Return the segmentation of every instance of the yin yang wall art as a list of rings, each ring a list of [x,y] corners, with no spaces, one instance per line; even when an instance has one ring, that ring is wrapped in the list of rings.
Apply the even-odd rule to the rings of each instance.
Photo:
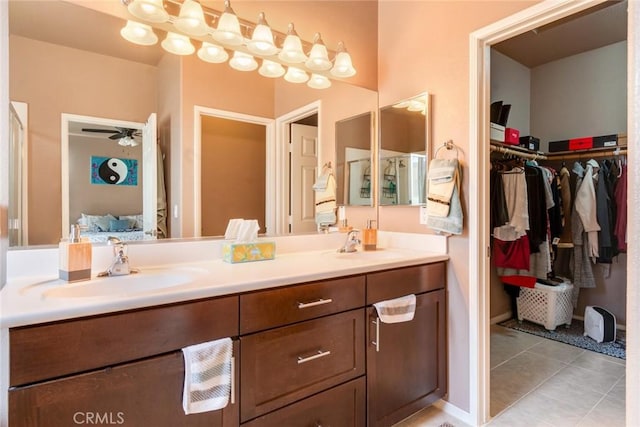
[[[134,159],[119,158],[96,156],[91,156],[91,183],[101,185],[111,185],[138,186],[138,160]]]

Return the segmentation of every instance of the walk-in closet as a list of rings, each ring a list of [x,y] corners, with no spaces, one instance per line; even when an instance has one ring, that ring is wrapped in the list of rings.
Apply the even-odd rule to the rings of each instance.
[[[491,54],[491,97],[492,123],[490,212],[491,230],[491,415],[497,421],[527,417],[531,425],[558,426],[624,425],[625,389],[626,259],[626,217],[627,79],[626,2],[607,3],[494,45]]]

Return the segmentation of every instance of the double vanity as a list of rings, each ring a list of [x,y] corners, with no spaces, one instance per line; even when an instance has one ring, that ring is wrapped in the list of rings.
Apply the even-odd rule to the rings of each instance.
[[[14,277],[2,291],[2,327],[3,353],[3,403],[9,414],[0,424],[14,426],[57,426],[97,420],[104,424],[174,426],[390,426],[446,395],[446,239],[438,236],[380,232],[381,249],[371,252],[339,253],[335,251],[344,235],[330,235],[283,237],[276,241],[278,252],[274,260],[232,265],[219,259],[219,240],[129,246],[131,263],[145,259],[137,275],[95,279],[79,284],[64,284],[49,277]],[[182,406],[184,364],[181,348],[229,336],[233,339],[234,366],[231,403],[221,410],[185,416]],[[415,293],[417,299],[414,320],[390,324],[380,321],[374,303]],[[190,250],[194,260],[156,266],[147,261],[172,254],[178,259]],[[104,258],[105,248],[98,248],[97,262]],[[207,251],[209,260],[201,259]]]

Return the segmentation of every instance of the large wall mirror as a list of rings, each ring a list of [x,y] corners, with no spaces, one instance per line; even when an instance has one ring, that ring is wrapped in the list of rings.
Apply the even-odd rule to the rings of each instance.
[[[379,178],[379,205],[420,205],[426,203],[426,169],[427,159],[426,155],[430,143],[429,138],[430,97],[426,92],[414,97],[406,99],[380,109],[380,122]]]
[[[336,80],[329,89],[318,90],[276,79],[268,79],[255,72],[241,72],[231,69],[228,64],[205,63],[195,56],[178,57],[164,51],[158,46],[138,46],[125,41],[119,34],[126,21],[118,13],[104,13],[96,9],[127,10],[119,3],[107,7],[104,2],[86,2],[9,0],[10,99],[27,104],[28,116],[25,138],[28,154],[24,166],[22,201],[23,218],[15,223],[18,230],[26,230],[13,246],[55,245],[64,234],[62,191],[63,181],[89,180],[91,164],[81,167],[81,176],[71,173],[62,180],[61,152],[63,143],[62,114],[86,116],[121,122],[145,124],[152,113],[157,113],[158,141],[165,160],[159,163],[165,174],[157,183],[166,187],[165,213],[168,237],[207,236],[197,223],[203,212],[195,213],[201,193],[194,175],[195,165],[201,163],[195,148],[196,106],[265,118],[278,125],[278,119],[314,102],[318,103],[318,124],[317,168],[328,162],[336,162],[336,123],[377,109],[378,92]],[[275,225],[265,231],[269,234],[288,233],[290,195],[285,194],[290,183],[280,162],[286,151],[282,148],[285,132],[279,128],[274,131],[275,142],[264,148],[266,163],[265,183],[251,187],[265,200],[265,222]],[[228,217],[249,217],[237,202],[251,195],[237,195],[233,197],[221,196],[218,203],[224,203]],[[205,167],[218,168],[223,164],[234,164],[234,160],[217,155],[205,162]],[[107,214],[79,207],[70,214]],[[127,208],[112,215],[135,215],[143,212]],[[147,167],[143,155],[139,160],[139,174]],[[260,2],[255,7],[270,8],[270,2]],[[376,10],[372,2],[363,2],[361,6]],[[117,147],[123,158],[135,158],[123,152],[122,147]],[[225,150],[239,156],[242,150]],[[125,197],[141,193],[128,190]],[[71,205],[75,202],[73,193],[69,195]],[[273,1],[276,8],[288,9]],[[158,31],[159,38],[163,39],[165,33]],[[275,198],[277,206],[268,206]],[[110,134],[104,132],[105,142]]]

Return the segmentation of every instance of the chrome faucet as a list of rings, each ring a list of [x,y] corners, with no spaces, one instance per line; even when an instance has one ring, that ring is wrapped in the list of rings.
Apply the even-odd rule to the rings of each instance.
[[[126,254],[126,244],[116,237],[110,236],[107,240],[107,244],[113,247],[114,258],[111,264],[105,272],[99,274],[98,276],[114,276],[127,275],[138,272],[138,270],[130,268],[128,256]]]
[[[359,230],[352,230],[348,232],[346,240],[343,246],[337,250],[342,253],[348,252],[346,253],[357,252],[357,247],[361,242],[358,237],[359,233]]]

